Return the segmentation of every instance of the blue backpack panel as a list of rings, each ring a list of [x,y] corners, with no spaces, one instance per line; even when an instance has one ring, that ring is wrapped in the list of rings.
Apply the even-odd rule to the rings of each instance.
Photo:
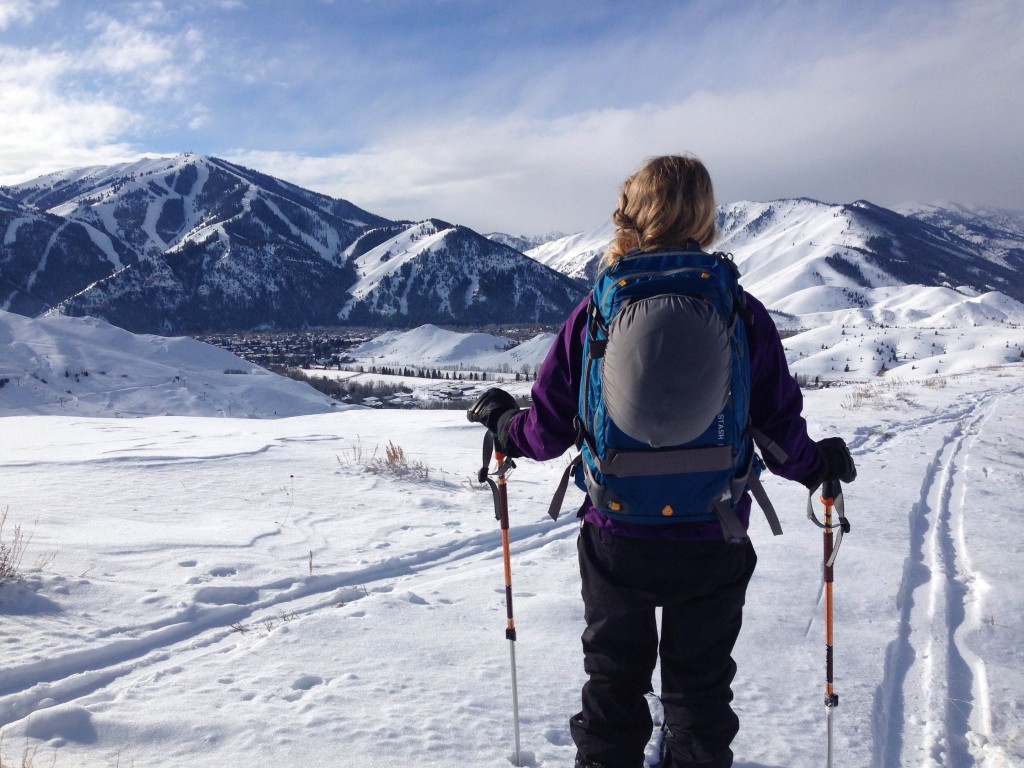
[[[634,252],[622,257],[598,276],[589,305],[577,423],[581,455],[571,469],[577,486],[586,491],[598,510],[609,517],[647,525],[719,520],[727,540],[742,540],[747,535],[733,510],[749,486],[763,508],[767,501],[757,479],[763,466],[748,431],[750,376],[743,292],[731,256],[683,250]],[[777,520],[765,510],[775,531]]]

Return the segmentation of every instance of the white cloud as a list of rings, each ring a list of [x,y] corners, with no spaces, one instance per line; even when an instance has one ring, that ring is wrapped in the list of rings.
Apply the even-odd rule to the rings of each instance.
[[[94,14],[83,27],[84,39],[57,41],[44,48],[0,46],[0,183],[11,183],[64,167],[118,162],[134,158],[145,150],[137,141],[147,128],[166,123],[166,113],[195,129],[208,122],[208,112],[201,104],[189,102],[185,107],[175,106],[183,97],[204,55],[202,34],[192,27],[166,34],[154,33],[137,20],[119,20]],[[150,22],[159,17],[163,9],[158,3],[137,7]],[[31,7],[20,18],[31,20]],[[5,5],[0,5],[0,21],[3,17]]]
[[[136,119],[130,111],[101,99],[68,95],[62,92],[59,84],[62,78],[74,70],[75,64],[67,54],[51,54],[0,48],[0,166],[9,174],[1,180],[10,182],[66,166],[121,161],[130,155],[131,148],[117,140]]]
[[[149,100],[174,98],[173,90],[190,82],[195,77],[192,65],[203,60],[202,35],[192,28],[170,34],[160,34],[134,24],[111,18],[97,18],[91,26],[99,31],[89,48],[81,57],[82,69],[91,69],[121,77],[128,77],[143,85],[138,92]]]
[[[197,105],[188,110],[188,127],[192,130],[198,130],[204,128],[210,124],[210,113],[209,109],[202,105]]]
[[[647,46],[626,34],[578,47],[570,40],[512,47],[478,70],[437,72],[421,44],[422,72],[388,64],[399,43],[386,38],[379,61],[367,50],[309,51],[302,42],[279,46],[273,33],[261,39],[239,33],[242,13],[220,28],[156,3],[122,6],[133,13],[91,17],[85,42],[40,50],[0,49],[0,168],[20,179],[42,166],[106,162],[150,150],[144,136],[161,135],[161,149],[222,153],[225,146],[248,145],[227,153],[234,160],[393,218],[440,217],[486,231],[536,232],[587,228],[607,220],[620,181],[648,155],[692,150],[710,165],[720,201],[804,195],[843,203],[862,197],[883,204],[940,198],[1024,208],[1024,101],[1018,96],[1024,73],[1024,4],[1016,0],[946,0],[846,7],[834,15],[806,2],[772,4],[769,10],[720,11],[714,2],[686,4],[681,19],[702,33],[681,37],[678,51],[653,32]],[[7,10],[30,6],[0,0],[0,20]],[[335,81],[325,74],[327,64],[347,76]]]
[[[711,170],[720,202],[805,195],[839,203],[865,198],[884,205],[943,198],[1024,209],[1024,102],[1018,94],[1024,75],[1024,4],[997,1],[962,5],[958,15],[932,21],[922,17],[918,34],[893,40],[867,36],[809,64],[751,88],[695,93],[677,100],[637,107],[591,110],[549,119],[521,115],[418,120],[382,133],[363,151],[319,158],[293,152],[235,152],[234,159],[394,218],[442,217],[480,229],[527,233],[588,228],[604,221],[612,210],[620,181],[648,156],[690,150],[703,158]]]
[[[172,58],[172,46],[169,39],[160,37],[145,30],[108,18],[96,23],[100,30],[89,50],[84,54],[88,66],[116,73],[127,73],[165,67]]]
[[[0,31],[15,23],[27,23],[32,21],[38,9],[55,6],[56,0],[0,0]]]

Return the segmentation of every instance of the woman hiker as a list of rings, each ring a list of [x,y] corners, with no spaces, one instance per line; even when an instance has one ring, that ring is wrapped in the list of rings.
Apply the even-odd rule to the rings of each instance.
[[[686,522],[652,525],[636,523],[602,513],[589,501],[583,506],[578,544],[586,627],[582,636],[584,668],[589,677],[582,690],[582,710],[569,721],[577,751],[575,768],[641,768],[653,725],[645,697],[660,654],[661,698],[665,713],[664,768],[732,766],[731,744],[740,724],[730,705],[736,666],[731,654],[740,629],[746,590],[757,561],[750,539],[726,542],[719,522]],[[746,293],[750,380],[749,423],[785,452],[776,456],[767,451],[764,460],[771,472],[803,484],[813,491],[825,480],[853,481],[857,473],[846,443],[838,436],[815,442],[808,436],[801,391],[789,371],[779,334],[764,305]],[[602,264],[605,268],[634,251],[650,253],[671,249],[700,251],[710,247],[716,236],[715,205],[710,177],[702,163],[691,155],[652,158],[624,182],[614,215],[615,235]],[[484,424],[494,435],[496,448],[508,456],[545,460],[562,456],[577,440],[576,418],[581,382],[589,296],[574,309],[560,330],[532,388],[532,407],[520,411],[511,395],[497,388],[486,391],[467,414],[470,420]],[[745,492],[734,510],[744,529],[749,524],[750,498]],[[654,612],[663,609],[660,640]]]

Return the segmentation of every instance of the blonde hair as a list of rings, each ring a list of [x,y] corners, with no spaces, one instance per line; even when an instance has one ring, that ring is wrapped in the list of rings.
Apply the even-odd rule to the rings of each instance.
[[[646,252],[685,246],[692,239],[703,248],[709,247],[716,237],[716,215],[713,189],[709,173],[701,161],[693,155],[670,155],[650,159],[622,184],[617,208],[611,218],[616,228],[612,242],[602,262],[602,267],[607,267],[630,251],[640,250]]]

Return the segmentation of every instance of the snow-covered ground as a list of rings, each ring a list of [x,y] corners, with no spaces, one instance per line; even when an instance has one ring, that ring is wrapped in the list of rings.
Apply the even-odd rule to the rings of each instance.
[[[199,395],[168,398],[202,375],[185,361],[208,353],[196,346],[157,375],[147,336],[135,354],[149,361],[122,372],[150,372],[122,411],[115,387],[101,388],[131,340],[121,336],[113,351],[97,346],[72,367],[72,350],[86,348],[45,324],[55,351],[17,347],[36,326],[11,332],[3,349],[21,349],[19,381],[0,388],[3,543],[20,524],[25,545],[20,578],[0,587],[0,756],[17,765],[28,748],[34,766],[509,766],[513,750],[510,679],[500,539],[489,492],[475,485],[482,433],[459,412],[334,408],[304,385],[252,373],[224,374],[246,364],[217,357]],[[1014,524],[1024,487],[1024,366],[979,350],[974,366],[965,340],[954,372],[865,378],[865,382],[805,393],[812,435],[845,435],[861,474],[845,491],[851,527],[835,566],[836,766],[1024,766],[1024,614],[1018,584],[1024,546]],[[820,533],[805,517],[806,494],[800,486],[767,478],[787,534],[775,540],[759,518],[751,531],[761,559],[748,596],[745,625],[736,654],[737,765],[747,768],[809,768],[824,763],[824,643]],[[574,496],[557,524],[545,512],[565,461],[544,464],[521,460],[508,481],[523,763],[532,766],[569,766],[574,752],[568,729],[583,679],[579,637],[583,628],[575,550]],[[44,387],[24,371],[46,364],[73,393],[62,403],[48,390],[29,403],[21,387]],[[244,411],[227,413],[241,379],[249,383]],[[388,444],[405,452],[404,472],[387,465]],[[72,387],[73,373],[90,370],[88,397]],[[855,337],[836,326],[834,343]]]
[[[534,373],[543,361],[554,339],[554,334],[543,333],[518,344],[507,338],[483,333],[457,333],[428,324],[409,331],[388,331],[350,351],[359,364],[385,366],[427,366],[454,369]]]
[[[184,337],[173,338],[133,334],[98,319],[58,316],[33,319],[0,310],[0,415],[59,414],[117,417],[155,415],[230,416],[250,418],[281,417],[331,411],[338,405],[309,386],[273,374],[222,349]]]

